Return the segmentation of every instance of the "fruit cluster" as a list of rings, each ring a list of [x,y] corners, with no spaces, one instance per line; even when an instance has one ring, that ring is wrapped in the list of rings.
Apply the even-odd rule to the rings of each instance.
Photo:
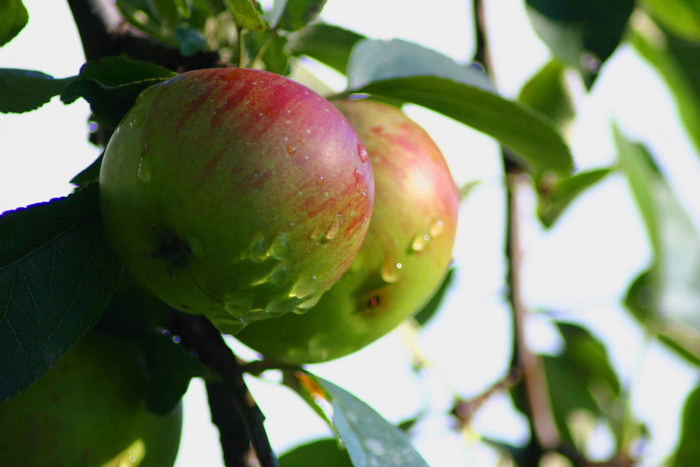
[[[207,316],[222,332],[233,334],[268,357],[295,363],[326,361],[355,351],[388,332],[417,310],[430,298],[446,273],[455,236],[459,195],[442,155],[425,131],[393,106],[361,98],[331,102],[296,82],[266,71],[224,68],[189,71],[144,91],[119,126],[106,148],[99,179],[103,221],[110,242],[135,279],[174,309]]]

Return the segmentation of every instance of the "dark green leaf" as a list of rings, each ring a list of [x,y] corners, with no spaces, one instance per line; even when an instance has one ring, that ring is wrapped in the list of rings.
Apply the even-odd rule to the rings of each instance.
[[[597,183],[608,175],[613,170],[608,168],[604,168],[578,173],[570,177],[563,178],[551,177],[542,177],[538,182],[538,200],[537,213],[540,220],[545,227],[551,227],[568,206],[584,191]]]
[[[206,39],[197,31],[188,25],[182,24],[177,26],[175,33],[175,38],[179,45],[181,55],[185,57],[194,55],[203,51],[206,46]]]
[[[225,3],[237,26],[242,29],[255,30],[263,30],[267,28],[267,25],[262,16],[262,13],[258,4],[255,0],[225,0]]]
[[[151,6],[152,6],[152,0],[116,0],[116,5],[124,18],[129,24],[151,36],[170,45],[174,45],[171,37],[172,33]],[[159,1],[170,1],[168,0],[156,0]]]
[[[98,180],[102,159],[102,153],[97,159],[70,180],[70,183],[80,186],[83,186],[89,184]]]
[[[655,275],[657,271],[650,269],[639,274],[632,282],[627,291],[624,301],[625,306],[632,314],[636,318],[643,323],[653,322],[657,311],[658,303],[658,296],[657,298],[658,286],[657,279]]]
[[[640,0],[641,2],[652,15],[667,28],[677,35],[689,40],[700,40],[700,3],[695,0]]]
[[[528,451],[527,447],[517,446],[501,441],[487,437],[481,437],[481,440],[485,443],[506,454],[513,460],[516,466],[525,466],[530,459],[528,456]]]
[[[276,0],[275,5],[275,19],[278,28],[289,31],[295,31],[301,29],[316,18],[320,13],[325,5],[327,0]]]
[[[354,47],[348,66],[349,93],[361,93],[418,104],[436,111],[464,123],[497,139],[512,151],[520,163],[534,172],[541,172],[549,170],[567,172],[572,168],[571,154],[561,135],[546,118],[519,103],[502,98],[493,92],[493,87],[484,74],[473,67],[459,65],[451,59],[436,52],[408,42],[395,40],[391,41],[364,40]]]
[[[11,40],[24,28],[28,21],[28,13],[21,0],[3,0],[0,4],[0,48]]]
[[[180,18],[178,9],[175,0],[149,0],[149,5],[153,11],[153,12],[164,25],[169,29],[174,29],[178,24]]]
[[[287,50],[293,55],[307,55],[345,74],[352,48],[358,42],[364,39],[364,36],[349,30],[336,26],[323,23],[314,23],[290,35]]]
[[[687,397],[683,411],[681,426],[680,437],[675,453],[673,462],[669,464],[675,467],[695,467],[700,459],[700,418],[700,386],[697,386]]]
[[[178,11],[183,18],[189,19],[191,14],[191,7],[189,1],[190,0],[174,0],[174,2],[176,6]]]
[[[560,128],[564,127],[573,119],[575,111],[572,99],[565,82],[565,69],[561,62],[553,60],[548,63],[526,83],[520,92],[518,100],[533,109],[546,116]]]
[[[165,68],[152,64],[120,57],[107,57],[96,61],[87,63],[83,66],[77,79],[67,86],[61,95],[61,99],[66,103],[70,103],[80,97],[84,98],[90,103],[91,109],[99,121],[108,128],[115,128],[134,103],[139,93],[151,85],[161,82],[177,74]]]
[[[688,347],[694,346],[694,352],[682,345],[671,337],[660,332],[657,336],[660,341],[689,363],[694,365],[700,367],[700,349],[698,349],[697,336],[693,336],[693,342],[688,342]]]
[[[626,29],[629,18],[635,6],[634,0],[619,0],[612,2],[605,0],[527,0],[528,12],[534,28],[537,33],[560,60],[578,69],[582,72],[587,83],[591,84],[597,73],[601,63],[608,59],[620,42]]]
[[[451,268],[446,275],[440,286],[427,304],[419,311],[414,316],[415,321],[423,327],[434,315],[436,311],[438,311],[447,291],[452,283],[454,279],[455,268]]]
[[[309,397],[304,400],[313,399],[320,410],[330,412],[333,424],[354,465],[373,465],[405,467],[418,466],[427,466],[424,460],[411,444],[409,440],[403,432],[388,422],[369,406],[348,392],[328,381],[307,372],[297,372],[295,376]]]
[[[284,453],[279,457],[279,463],[280,467],[352,467],[353,465],[348,455],[347,451],[340,446],[338,440],[330,438],[313,441],[296,447],[291,450]]]
[[[15,69],[0,69],[0,112],[8,112],[19,113],[33,110],[50,101],[52,97],[60,94],[66,86],[72,82],[74,78],[57,79],[38,71]]]
[[[0,400],[4,400],[25,389],[55,363],[59,357],[89,329],[93,326],[105,308],[118,282],[121,267],[105,239],[100,219],[96,186],[90,186],[70,196],[5,213],[0,218]]]

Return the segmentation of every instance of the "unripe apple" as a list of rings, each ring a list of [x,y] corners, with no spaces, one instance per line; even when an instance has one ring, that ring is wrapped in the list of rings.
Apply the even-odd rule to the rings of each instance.
[[[120,124],[106,148],[99,179],[102,214],[108,238],[127,269],[142,284],[170,306],[186,312],[206,315],[221,331],[234,333],[246,323],[311,306],[347,269],[361,245],[369,223],[374,195],[373,175],[365,148],[346,118],[327,100],[301,85],[276,74],[258,70],[229,68],[189,71],[145,90]]]
[[[455,238],[459,199],[459,193],[441,152],[425,131],[396,108],[389,105],[368,100],[344,100],[335,103],[355,128],[367,149],[372,163],[375,180],[375,205],[368,233],[357,256],[346,273],[320,300],[317,305],[302,315],[291,314],[277,319],[252,324],[236,335],[239,340],[271,358],[296,364],[326,361],[346,355],[365,346],[388,332],[421,308],[435,292],[448,270]]]
[[[122,466],[157,467],[172,466],[178,452],[182,420],[182,409],[180,405],[169,414],[162,417],[147,412],[144,404],[145,381],[137,343],[127,338],[113,337],[91,332],[84,337],[59,360],[55,366],[36,381],[24,392],[0,404],[0,424],[2,431],[0,438],[0,465],[29,467]]]

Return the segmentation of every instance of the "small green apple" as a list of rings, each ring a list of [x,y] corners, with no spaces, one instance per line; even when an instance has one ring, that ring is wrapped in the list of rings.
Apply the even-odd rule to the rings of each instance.
[[[368,233],[357,256],[346,273],[320,300],[318,304],[302,315],[292,314],[273,320],[253,323],[235,336],[240,340],[268,357],[295,364],[326,361],[346,355],[367,345],[388,332],[423,306],[435,292],[447,272],[452,256],[458,213],[459,193],[441,152],[425,131],[395,107],[368,100],[344,100],[335,103],[355,128],[367,149],[372,163],[375,180],[375,203]]]
[[[224,68],[189,71],[145,90],[122,121],[106,147],[99,180],[102,214],[107,236],[129,272],[142,284],[167,304],[182,311],[206,315],[223,332],[233,333],[249,322],[312,306],[343,274],[358,251],[369,224],[374,194],[373,176],[365,148],[346,118],[329,102],[311,90],[282,76],[260,70]]]
[[[59,360],[56,365],[22,393],[0,404],[0,424],[2,431],[0,438],[0,465],[30,467],[77,467],[116,466],[161,467],[173,465],[178,451],[182,420],[182,409],[180,405],[164,418],[148,412],[144,405],[145,382],[137,343],[133,340],[91,332],[84,337]]]

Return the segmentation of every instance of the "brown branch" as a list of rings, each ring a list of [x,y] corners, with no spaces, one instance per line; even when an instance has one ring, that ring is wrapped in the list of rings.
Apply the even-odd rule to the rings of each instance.
[[[237,407],[244,422],[256,455],[261,467],[278,467],[278,461],[271,447],[263,425],[264,417],[247,388],[243,377],[243,373],[237,357],[227,345],[218,330],[204,317],[186,314],[172,310],[170,314],[170,325],[172,332],[180,336],[184,345],[195,352],[200,361],[221,378],[222,383],[230,393]],[[219,426],[222,440],[227,439],[228,426]],[[233,450],[224,446],[224,452]]]

